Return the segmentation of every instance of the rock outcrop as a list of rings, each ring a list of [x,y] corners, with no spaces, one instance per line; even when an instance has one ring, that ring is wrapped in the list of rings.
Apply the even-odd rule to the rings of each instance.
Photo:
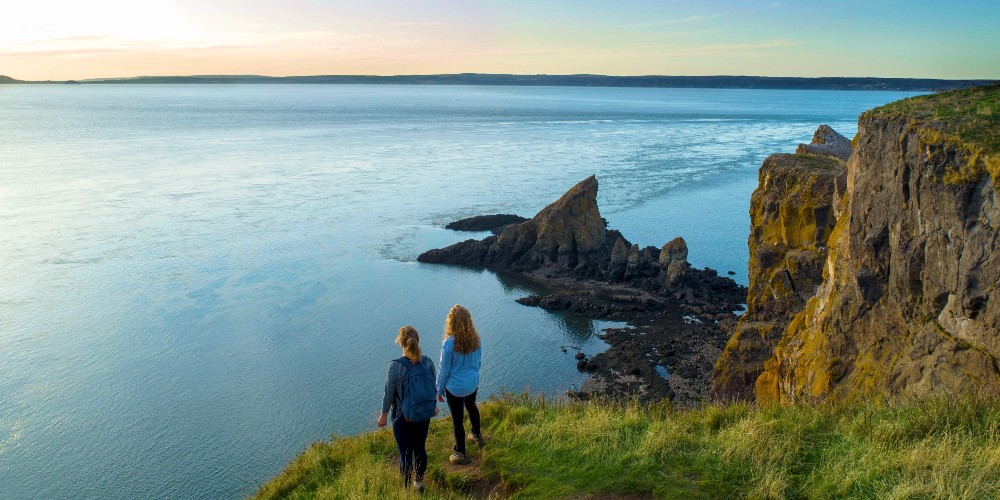
[[[822,280],[822,270],[827,254],[827,241],[836,221],[833,203],[844,193],[845,171],[843,163],[829,158],[798,153],[794,155],[776,154],[766,159],[759,172],[759,185],[751,199],[752,232],[748,239],[750,258],[748,266],[750,283],[746,311],[716,364],[712,390],[713,397],[723,400],[753,399],[756,379],[763,371],[764,363],[774,352],[791,317],[803,309],[806,303],[815,293]]]
[[[852,152],[852,148],[851,141],[837,132],[827,125],[822,125],[815,131],[811,144],[800,144],[795,152],[798,154],[809,154],[829,157],[846,162],[849,158]]]
[[[746,383],[761,360],[764,368],[753,384],[758,401],[780,401],[865,398],[876,394],[909,396],[1000,388],[1000,300],[995,299],[1000,275],[1000,148],[997,120],[984,119],[1000,102],[1000,85],[908,99],[861,115],[855,149],[846,166],[846,194],[838,198],[839,182],[835,177],[832,209],[838,220],[828,235],[819,288],[802,306],[802,294],[784,294],[790,301],[783,307],[757,309],[756,321],[778,326],[798,308],[769,354],[775,333],[756,335],[744,320],[716,367],[715,385],[720,396],[746,396]],[[775,301],[784,285],[776,285],[762,264],[757,275],[751,274],[749,307]],[[768,246],[768,217],[754,213],[751,245]],[[809,263],[801,276],[813,283],[815,268]],[[796,202],[782,200],[777,205],[796,206]],[[939,109],[952,110],[942,116]]]
[[[668,284],[673,284],[678,282],[686,273],[689,266],[687,260],[688,251],[685,240],[679,237],[665,244],[661,249],[658,260],[661,268],[664,272],[664,278]]]
[[[585,274],[604,263],[598,261],[605,238],[606,228],[596,203],[598,185],[596,177],[592,176],[577,184],[556,201],[543,209],[531,219],[519,224],[508,225],[499,235],[481,240],[469,240],[441,249],[430,250],[417,257],[419,262],[472,265],[521,271],[530,271],[545,267],[556,269],[579,270]]]
[[[734,313],[746,299],[746,289],[727,277],[721,277],[712,269],[695,269],[687,262],[688,248],[683,238],[676,238],[660,248],[630,243],[618,230],[608,229],[597,208],[597,179],[590,176],[530,220],[506,227],[500,235],[478,240],[468,240],[449,247],[425,252],[417,260],[425,262],[480,266],[499,271],[515,271],[548,289],[546,295],[531,295],[516,300],[521,304],[588,317],[628,322],[628,327],[608,329],[602,336],[609,349],[588,359],[574,360],[582,370],[593,375],[580,391],[571,391],[572,397],[585,398],[599,394],[615,398],[627,394],[646,400],[668,398],[679,404],[699,403],[709,396],[713,366],[735,321]]]
[[[446,225],[445,229],[460,231],[490,231],[497,235],[509,225],[522,223],[529,219],[513,214],[497,214],[495,215],[484,215],[471,217],[452,222]]]
[[[546,277],[566,277],[595,280],[631,286],[657,295],[687,302],[714,301],[718,307],[734,307],[742,302],[743,289],[730,278],[718,276],[712,269],[693,269],[687,262],[687,246],[682,238],[677,238],[660,248],[649,246],[641,248],[625,239],[618,230],[608,230],[597,206],[598,179],[592,176],[574,186],[555,202],[544,208],[531,219],[521,223],[509,225],[498,235],[479,240],[468,240],[440,249],[429,250],[418,256],[418,262],[480,266],[496,270],[538,273]]]

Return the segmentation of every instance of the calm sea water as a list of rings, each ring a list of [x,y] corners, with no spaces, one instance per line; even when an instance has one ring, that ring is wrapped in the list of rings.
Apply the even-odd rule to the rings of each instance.
[[[527,388],[555,395],[584,380],[562,346],[579,345],[589,353],[604,347],[594,334],[609,324],[556,315],[514,303],[529,287],[487,272],[419,264],[414,259],[422,250],[481,235],[440,230],[447,221],[478,214],[508,212],[530,216],[581,179],[597,173],[602,214],[640,245],[659,245],[680,234],[687,239],[694,264],[734,272],[746,283],[748,205],[760,162],[771,152],[790,152],[823,122],[852,137],[859,112],[907,96],[900,93],[649,89],[289,85],[285,86],[6,86],[0,86],[0,498],[237,498],[257,488],[313,440],[373,429],[388,360],[399,355],[392,341],[399,326],[412,323],[422,333],[425,352],[437,360],[444,315],[455,302],[470,307],[482,335],[485,350],[482,395]]]

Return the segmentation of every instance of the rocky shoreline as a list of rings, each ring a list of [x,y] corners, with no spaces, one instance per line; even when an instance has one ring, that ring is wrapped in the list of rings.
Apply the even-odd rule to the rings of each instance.
[[[610,346],[606,350],[587,359],[581,352],[577,354],[577,368],[593,375],[579,390],[567,392],[572,397],[585,400],[595,396],[621,397],[637,397],[641,400],[669,399],[679,404],[689,404],[703,401],[709,397],[713,367],[736,323],[732,309],[706,304],[698,305],[660,296],[632,287],[586,280],[532,277],[542,285],[567,291],[543,295],[530,295],[516,300],[520,303],[553,311],[563,311],[592,319],[627,322],[627,327],[607,329],[598,336]]]
[[[477,230],[493,230],[496,235],[480,240],[467,240],[445,248],[430,250],[417,257],[420,262],[484,267],[500,273],[513,273],[557,292],[518,299],[521,304],[598,319],[626,322],[626,328],[610,328],[600,335],[610,348],[588,359],[578,352],[578,368],[593,375],[580,390],[568,391],[570,396],[583,399],[594,397],[635,397],[645,400],[668,398],[680,404],[698,403],[708,398],[714,365],[736,323],[736,312],[742,309],[746,298],[746,288],[710,269],[694,269],[688,264],[686,243],[679,237],[659,248],[650,246],[642,249],[626,240],[617,230],[609,230],[596,205],[597,180],[590,176],[531,219],[511,224],[509,216],[483,216],[466,219],[451,227],[463,227],[474,220]],[[488,227],[495,220],[500,227]]]

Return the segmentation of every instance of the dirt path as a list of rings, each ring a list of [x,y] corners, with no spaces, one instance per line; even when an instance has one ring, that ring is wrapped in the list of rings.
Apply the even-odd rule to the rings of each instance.
[[[491,478],[483,473],[480,466],[484,451],[474,455],[469,453],[470,463],[465,465],[459,465],[448,462],[442,468],[446,475],[453,476],[464,476],[471,485],[469,493],[475,498],[496,500],[510,498],[518,489],[498,478]]]

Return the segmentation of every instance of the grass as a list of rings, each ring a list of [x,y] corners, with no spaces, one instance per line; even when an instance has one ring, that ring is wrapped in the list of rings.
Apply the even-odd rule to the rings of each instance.
[[[943,180],[951,184],[978,182],[982,175],[988,173],[992,178],[995,186],[1000,190],[1000,83],[903,99],[866,112],[862,115],[861,120],[876,118],[894,118],[907,120],[910,127],[918,131],[923,144],[937,146],[936,149],[949,148],[961,151],[965,163],[963,167],[947,174]]]
[[[432,423],[428,444],[430,459],[427,498],[486,498],[491,488],[519,498],[605,497],[617,495],[650,495],[660,498],[1000,498],[1000,397],[971,397],[875,402],[867,404],[816,404],[756,406],[751,404],[709,405],[696,409],[674,409],[667,403],[647,405],[593,402],[558,403],[524,394],[501,396],[481,406],[487,446],[481,451],[471,444],[468,450],[479,467],[453,468],[444,466],[451,448],[450,422],[443,418]],[[407,498],[414,495],[400,487],[395,462],[395,449],[390,431],[382,431],[315,443],[256,493],[255,498]]]

